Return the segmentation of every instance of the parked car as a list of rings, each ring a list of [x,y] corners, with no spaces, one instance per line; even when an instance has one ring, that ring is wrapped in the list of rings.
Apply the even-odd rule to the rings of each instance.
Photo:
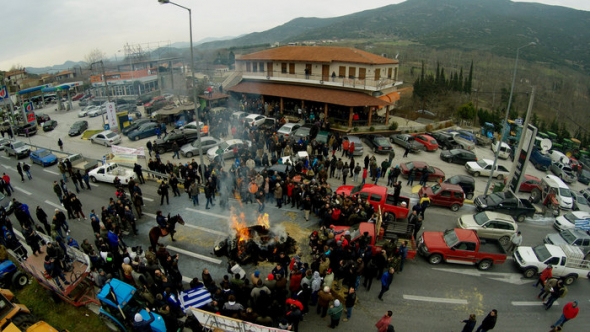
[[[37,132],[37,125],[34,123],[29,123],[25,124],[16,126],[16,134],[19,136],[24,136],[26,137],[35,135]]]
[[[575,211],[581,211],[590,212],[590,206],[588,201],[582,194],[578,193],[572,191],[572,195],[573,201],[572,210]]]
[[[464,215],[458,218],[457,227],[464,229],[468,229],[475,230],[480,238],[494,239],[499,241],[504,246],[510,245],[510,237],[518,231],[518,227],[513,218],[509,215],[488,211],[484,211],[471,215]]]
[[[84,93],[79,93],[77,94],[72,97],[71,98],[72,101],[77,101],[84,97],[85,96]]]
[[[114,183],[115,179],[118,178],[124,186],[126,184],[131,180],[134,179],[134,172],[130,169],[122,167],[117,164],[113,163],[109,163],[95,168],[89,172],[90,179],[93,183],[100,182]]]
[[[442,150],[440,154],[440,159],[447,162],[456,164],[463,165],[467,162],[474,161],[478,161],[475,152],[462,149],[453,149],[449,150]]]
[[[104,114],[106,114],[106,107],[104,106],[99,106],[101,107],[97,107],[87,112],[87,115],[90,117],[95,117]]]
[[[421,187],[418,193],[418,197],[422,197],[426,194],[430,200],[430,204],[439,206],[448,207],[454,212],[458,211],[463,204],[465,197],[465,195],[462,188],[458,185],[446,183],[442,183],[438,184],[438,183],[430,187]]]
[[[527,174],[525,174],[519,188],[519,192],[532,192],[533,188],[537,188],[541,185],[541,181],[542,180],[537,177]]]
[[[471,162],[467,162],[465,165],[466,171],[470,174],[476,177],[481,176],[479,175],[485,176],[489,176],[492,171],[493,165],[493,161],[488,159],[483,159],[476,161]],[[494,172],[494,177],[499,180],[503,179],[509,175],[509,171],[504,165],[497,164]]]
[[[186,144],[190,143],[198,138],[199,134],[198,130],[194,129],[177,129],[170,132],[165,136],[161,139],[156,139],[153,148],[155,152],[162,154],[168,151],[171,151],[175,141],[179,148]]]
[[[52,131],[52,130],[56,128],[58,124],[56,120],[49,120],[44,122],[42,127],[44,132]]]
[[[552,273],[552,277],[564,279],[564,284],[569,285],[579,278],[586,278],[590,277],[590,261],[584,259],[584,254],[581,249],[575,246],[563,245],[560,246],[548,244],[543,244],[535,247],[519,246],[514,253],[515,262],[523,273],[526,278],[532,278],[545,269],[549,265],[553,265]]]
[[[373,147],[373,152],[378,153],[387,153],[392,150],[392,148],[391,144],[387,138],[381,135],[374,135],[370,134],[365,136],[365,140],[367,144]],[[356,142],[355,144],[355,150],[356,148]]]
[[[0,137],[0,151],[4,150],[10,143],[10,139],[6,138]]]
[[[355,156],[362,156],[364,153],[364,148],[362,143],[359,137],[357,136],[351,135],[347,135],[342,137],[343,140],[349,140],[349,146],[351,142],[354,142],[355,148],[353,154]]]
[[[13,155],[18,159],[28,156],[30,152],[30,147],[21,141],[12,141],[5,147],[5,151],[6,155],[10,157],[12,155]]]
[[[510,190],[505,192],[497,192],[478,196],[474,201],[477,211],[494,211],[510,215],[518,222],[523,222],[526,217],[532,218],[536,212],[536,209],[529,200],[516,197]]]
[[[576,229],[567,229],[557,233],[547,234],[544,239],[544,243],[556,245],[563,245],[565,244],[579,247],[584,253],[584,254],[588,254],[590,251],[590,235],[586,232],[582,230]]]
[[[215,158],[219,155],[217,152],[220,148],[222,152],[221,154],[223,159],[232,158],[234,154],[233,150],[235,146],[238,150],[242,148],[246,148],[251,145],[251,141],[244,141],[240,139],[231,139],[220,143],[218,146],[211,148],[207,151],[207,156],[210,162],[215,160]]]
[[[570,166],[558,161],[551,163],[550,170],[552,170],[550,171],[565,182],[567,183],[571,183],[575,181],[576,179],[576,175],[573,170]]]
[[[590,225],[590,213],[582,211],[571,211],[560,216],[556,218],[553,225],[556,230],[560,231],[564,231],[562,230],[568,229],[575,228],[576,224],[581,225]]]
[[[193,121],[179,128],[184,129],[188,129],[195,130],[200,129],[201,133],[201,136],[208,135],[209,131],[209,126],[204,123],[200,121],[198,122],[198,126],[196,121]]]
[[[37,123],[42,123],[46,121],[51,120],[50,116],[44,113],[36,112],[35,113]]]
[[[69,132],[69,136],[75,136],[80,135],[85,132],[88,128],[88,122],[84,120],[82,121],[78,121],[76,122],[70,127]]]
[[[44,167],[52,165],[57,163],[57,156],[56,156],[48,150],[44,149],[37,149],[39,150],[31,151],[29,155],[29,156],[32,163],[37,164],[38,164]]]
[[[552,164],[552,160],[551,159],[548,155],[544,154],[535,147],[534,146],[529,159],[529,160],[532,165],[537,169],[543,171],[547,171],[551,165]]]
[[[122,133],[122,134],[127,136],[130,132],[137,129],[143,124],[151,122],[156,122],[152,119],[148,118],[144,118],[142,119],[137,119],[131,122],[127,127],[123,128]]]
[[[101,107],[95,105],[91,105],[83,108],[78,112],[78,117],[85,117],[87,116],[89,111],[94,110]]]
[[[288,138],[294,134],[301,126],[299,123],[287,123],[282,126],[281,127],[277,132],[278,135],[284,137],[284,138]]]
[[[157,129],[160,128],[160,124],[153,122],[148,122],[141,125],[136,129],[130,132],[129,131],[128,138],[131,140],[137,141],[137,140],[153,136],[157,135],[156,134]]]
[[[578,176],[578,182],[579,182],[585,185],[590,185],[590,171],[583,169],[582,169]]]
[[[413,136],[416,142],[417,142],[423,145],[425,149],[425,151],[431,151],[433,152],[439,149],[439,145],[436,139],[426,134],[414,134]]]
[[[435,139],[439,145],[440,148],[443,149],[447,150],[454,149],[459,149],[463,147],[455,141],[453,135],[450,134],[446,132],[433,132],[431,133],[427,133]]]
[[[102,144],[100,145],[109,146],[116,145],[121,143],[121,136],[109,130],[107,130],[100,133],[93,135],[90,139],[91,143]]]
[[[336,193],[345,197],[353,195],[354,196],[366,197],[367,200],[377,212],[380,208],[382,212],[389,212],[393,218],[394,221],[406,219],[409,213],[410,209],[409,205],[410,201],[409,197],[400,196],[396,204],[394,204],[395,201],[393,193],[388,193],[388,189],[386,186],[382,186],[371,184],[360,184],[356,186],[350,185],[344,185],[337,188]]]
[[[475,187],[475,180],[473,177],[465,175],[454,175],[444,181],[444,183],[446,183],[458,185],[462,188],[466,199],[472,199],[474,195]]]
[[[190,158],[196,155],[199,155],[201,149],[204,154],[210,149],[219,145],[222,141],[218,139],[211,136],[206,137],[202,137],[199,141],[198,139],[188,144],[183,145],[180,150],[180,153],[183,157]]]
[[[244,122],[250,126],[258,126],[263,123],[266,118],[266,116],[258,114],[249,114],[244,118]]]
[[[565,164],[569,164],[569,158],[563,153],[559,151],[555,150],[551,150],[547,152],[547,155],[551,158],[552,162],[561,162]]]
[[[308,140],[314,139],[316,134],[317,135],[318,130],[313,130],[313,125],[309,124],[305,124],[303,125],[297,129],[293,135],[295,141],[299,141],[297,140],[302,139],[308,138]]]
[[[422,175],[422,170],[426,167],[429,173],[428,177],[428,181],[440,182],[438,180],[445,180],[445,174],[440,168],[431,166],[424,162],[418,161],[413,161],[409,162],[403,163],[400,166],[402,176],[406,178],[408,177],[410,171],[414,168],[416,169],[415,174],[415,180],[418,181]]]
[[[417,152],[424,150],[424,146],[416,141],[414,137],[412,135],[406,134],[394,134],[389,137],[390,142],[398,145],[405,149],[409,148],[410,152],[414,153]]]

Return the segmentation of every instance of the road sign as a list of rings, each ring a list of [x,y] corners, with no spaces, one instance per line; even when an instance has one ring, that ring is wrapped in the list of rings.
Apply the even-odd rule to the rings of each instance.
[[[11,102],[8,90],[6,86],[0,86],[0,105],[6,104]]]
[[[527,128],[525,128],[521,136],[521,140],[523,140],[523,144],[519,155],[515,157],[514,170],[515,168],[514,174],[510,180],[509,187],[512,192],[518,192],[519,184],[524,176],[526,169],[527,163],[530,157],[530,155],[534,146],[537,128],[529,124]]]

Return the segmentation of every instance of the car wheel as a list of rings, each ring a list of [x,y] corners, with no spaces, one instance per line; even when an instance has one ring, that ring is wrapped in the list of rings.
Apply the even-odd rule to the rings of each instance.
[[[531,278],[535,277],[538,271],[537,270],[535,267],[529,267],[524,270],[523,275],[527,278]]]
[[[17,271],[13,276],[11,280],[12,281],[12,285],[16,287],[17,289],[21,289],[29,283],[29,279],[28,275],[19,271]]]
[[[484,259],[478,263],[477,268],[480,270],[487,270],[491,268],[493,264],[491,260],[487,259]]]
[[[520,214],[522,215],[518,215],[515,219],[516,221],[520,223],[524,222],[524,221],[526,217],[524,214]]]
[[[502,236],[499,240],[500,244],[505,247],[509,245],[510,240],[508,236]]]
[[[475,172],[473,175],[475,176],[473,177],[479,177],[480,175],[480,173],[479,172]]]
[[[570,285],[577,279],[577,275],[569,275],[565,277],[564,282],[566,285]]]
[[[538,203],[541,197],[541,192],[538,188],[534,188],[531,193],[531,197],[530,198],[533,203]]]
[[[434,265],[438,264],[442,262],[442,256],[439,254],[433,254],[428,257],[428,262],[433,265]]]
[[[91,139],[91,143],[94,144],[95,144],[95,143],[94,139]]]
[[[467,194],[466,195],[466,199],[470,200],[473,199],[474,194],[473,193],[469,193]]]
[[[93,176],[90,177],[91,182],[96,183],[97,181],[97,179]]]
[[[502,180],[503,179],[503,175],[501,174],[500,174],[496,177],[497,179],[498,180]]]
[[[193,156],[192,152],[188,152],[187,154],[186,152],[186,158],[191,158]]]
[[[456,212],[460,209],[460,205],[455,203],[456,204],[452,204],[450,208],[452,210],[450,211]]]

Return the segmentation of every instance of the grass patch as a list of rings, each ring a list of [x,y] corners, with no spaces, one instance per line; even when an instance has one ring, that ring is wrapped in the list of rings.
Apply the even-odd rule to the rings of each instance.
[[[81,135],[82,140],[83,139],[88,139],[92,136],[105,130],[89,130],[91,129],[87,130]]]
[[[78,331],[108,332],[109,331],[98,316],[89,309],[85,307],[81,307],[77,308],[67,303],[63,302],[57,304],[52,301],[49,296],[46,289],[41,286],[35,281],[16,293],[18,300],[29,308],[37,318],[46,322],[59,330]]]

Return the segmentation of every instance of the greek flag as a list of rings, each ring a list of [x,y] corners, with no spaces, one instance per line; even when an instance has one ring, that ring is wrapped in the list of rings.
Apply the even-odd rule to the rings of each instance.
[[[202,285],[201,285],[186,291],[180,292],[181,307],[182,305],[183,310],[187,310],[190,307],[200,308],[212,301],[211,295],[207,289]]]

